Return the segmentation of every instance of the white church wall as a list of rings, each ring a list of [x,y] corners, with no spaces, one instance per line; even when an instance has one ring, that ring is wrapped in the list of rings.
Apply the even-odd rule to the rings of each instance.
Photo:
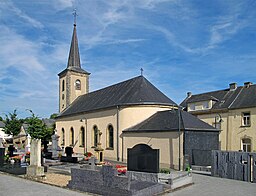
[[[113,160],[117,160],[117,149],[119,149],[119,160],[123,159],[121,154],[125,152],[123,156],[126,160],[126,155],[127,145],[122,146],[122,138],[120,138],[122,131],[135,125],[141,122],[151,116],[158,111],[161,111],[171,109],[171,107],[167,106],[152,105],[150,106],[143,105],[141,106],[128,106],[119,108],[119,114],[117,114],[117,108],[102,110],[94,112],[62,118],[57,120],[56,124],[57,134],[60,135],[59,145],[61,145],[62,139],[61,129],[64,128],[65,132],[65,146],[70,146],[70,130],[72,126],[74,130],[74,134],[75,142],[78,141],[74,148],[74,152],[79,153],[84,153],[86,150],[95,154],[93,146],[94,141],[93,134],[93,128],[95,124],[102,133],[101,138],[102,147],[104,150],[104,157]],[[107,129],[110,124],[114,127],[114,148],[112,149],[107,148]],[[81,127],[83,127],[87,130],[87,134],[85,134],[85,147],[79,147],[79,141],[80,137],[79,135]],[[117,115],[119,117],[119,148],[117,148]],[[144,142],[144,138],[136,138],[136,143]],[[131,144],[127,143],[130,148]],[[164,144],[161,148],[165,148]]]

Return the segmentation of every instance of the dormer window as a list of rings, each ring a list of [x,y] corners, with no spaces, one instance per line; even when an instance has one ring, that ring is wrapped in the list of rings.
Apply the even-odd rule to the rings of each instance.
[[[203,102],[203,109],[208,109],[209,107],[209,102]]]
[[[77,79],[75,83],[75,89],[77,90],[81,90],[81,83],[79,79]]]

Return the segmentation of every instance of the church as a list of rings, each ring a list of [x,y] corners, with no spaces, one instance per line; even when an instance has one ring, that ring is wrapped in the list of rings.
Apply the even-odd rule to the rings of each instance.
[[[57,134],[60,136],[59,145],[63,147],[72,146],[75,153],[82,153],[90,152],[95,155],[100,159],[113,160],[123,162],[127,162],[127,149],[131,148],[137,144],[146,144],[154,149],[159,149],[159,159],[161,168],[168,168],[181,169],[185,159],[191,164],[198,165],[209,165],[209,159],[211,155],[211,150],[218,149],[219,131],[213,127],[188,113],[180,110],[178,105],[160,91],[142,75],[121,82],[92,92],[89,91],[89,80],[90,74],[81,67],[76,26],[74,23],[71,45],[66,69],[59,73],[59,115],[56,119],[56,124]]]

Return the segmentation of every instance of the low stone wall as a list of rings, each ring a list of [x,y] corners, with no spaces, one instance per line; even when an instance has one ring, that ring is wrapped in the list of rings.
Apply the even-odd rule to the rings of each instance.
[[[104,195],[118,196],[121,195],[151,195],[159,193],[163,191],[163,185],[154,182],[133,180],[125,176],[117,176],[117,171],[110,166],[105,165],[101,167],[100,171],[87,169],[83,168],[79,169],[75,168],[71,168],[71,181],[69,181],[68,186],[70,188],[77,189],[81,191],[89,192]]]

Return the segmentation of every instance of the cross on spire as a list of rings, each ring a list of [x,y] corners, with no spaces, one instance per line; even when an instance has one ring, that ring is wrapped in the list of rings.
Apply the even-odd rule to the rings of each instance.
[[[78,15],[76,11],[76,9],[73,10],[74,20],[74,25],[76,25],[76,19]]]
[[[143,68],[140,69],[141,73],[141,76],[143,76],[143,70],[144,72]]]

